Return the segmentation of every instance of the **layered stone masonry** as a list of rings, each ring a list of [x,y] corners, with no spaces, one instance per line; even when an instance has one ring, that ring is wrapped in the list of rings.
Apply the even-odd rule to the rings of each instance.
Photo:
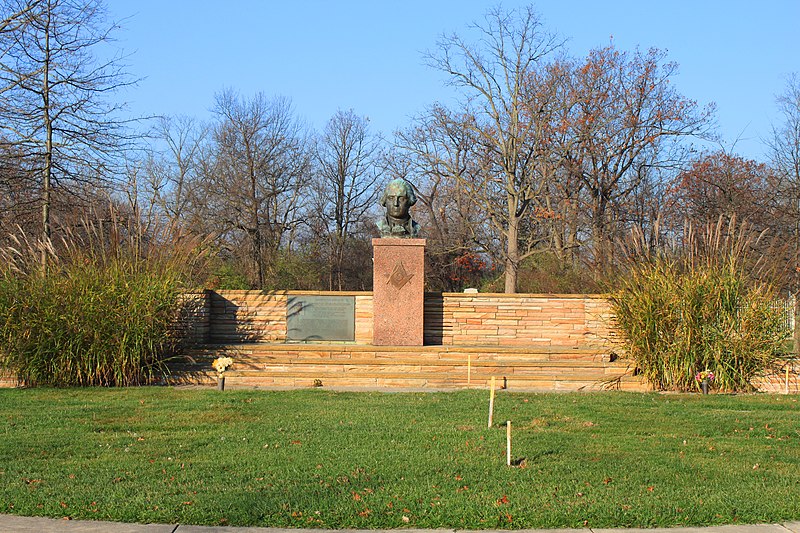
[[[367,292],[284,291],[264,292],[255,290],[249,291],[209,291],[209,304],[210,326],[208,330],[208,342],[216,344],[252,342],[285,343],[287,339],[286,313],[289,295],[322,295],[353,296],[355,300],[355,344],[371,344],[373,315],[372,294]]]
[[[601,296],[584,295],[478,294],[446,293],[439,295],[429,294],[426,299],[426,344],[504,346],[559,346],[564,347],[605,346],[616,338],[611,329],[612,315],[609,302]]]
[[[597,295],[567,295],[427,293],[424,299],[424,345],[500,346],[605,346],[616,338],[610,304],[604,297]],[[283,291],[266,293],[258,291],[208,291],[208,327],[198,331],[207,331],[207,342],[216,343],[264,342],[279,343],[286,342],[286,308],[289,295],[349,295],[355,297],[355,344],[369,345],[373,343],[373,298],[370,292]]]

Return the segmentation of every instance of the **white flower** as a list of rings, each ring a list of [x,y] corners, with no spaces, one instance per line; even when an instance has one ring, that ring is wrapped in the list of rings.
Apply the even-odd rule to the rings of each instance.
[[[213,361],[212,366],[216,370],[221,376],[229,366],[233,364],[233,359],[229,357],[219,357]]]

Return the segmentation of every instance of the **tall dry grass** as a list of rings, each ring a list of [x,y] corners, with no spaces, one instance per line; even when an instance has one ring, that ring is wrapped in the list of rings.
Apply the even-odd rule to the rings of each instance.
[[[145,240],[131,232],[119,220],[87,220],[76,230],[67,231],[57,245],[43,245],[21,234],[12,237],[12,245],[0,250],[0,365],[13,372],[22,384],[28,386],[126,386],[152,382],[168,373],[167,361],[180,339],[175,325],[181,314],[181,295],[203,257],[203,248],[197,241],[164,231],[160,234],[152,233]]]
[[[635,238],[629,248],[631,263],[626,273],[617,280],[617,289],[612,300],[615,313],[629,353],[646,379],[659,390],[697,390],[695,376],[699,371],[710,370],[717,376],[712,386],[725,391],[751,390],[754,378],[769,370],[781,354],[790,333],[785,326],[781,312],[771,306],[779,294],[769,282],[768,262],[751,253],[762,236],[753,234],[746,225],[721,220],[698,231],[690,227],[685,228],[682,248],[654,253],[638,245]]]

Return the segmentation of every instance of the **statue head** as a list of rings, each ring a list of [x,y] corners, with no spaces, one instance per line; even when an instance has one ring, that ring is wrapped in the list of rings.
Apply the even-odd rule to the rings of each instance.
[[[411,184],[401,178],[397,178],[388,183],[379,200],[380,205],[386,208],[386,215],[376,221],[382,237],[416,238],[419,230],[419,225],[412,220],[409,212],[411,207],[416,203],[417,199]]]
[[[400,177],[389,182],[386,187],[380,198],[380,205],[386,208],[386,214],[393,219],[404,220],[408,220],[410,207],[414,205],[417,200],[412,186],[405,180]]]

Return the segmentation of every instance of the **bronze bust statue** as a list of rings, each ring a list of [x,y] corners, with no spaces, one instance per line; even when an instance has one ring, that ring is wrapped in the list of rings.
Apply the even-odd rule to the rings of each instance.
[[[380,198],[380,205],[386,208],[385,216],[376,221],[382,237],[395,238],[417,238],[419,231],[419,224],[412,219],[409,212],[411,207],[416,203],[417,199],[412,186],[405,179],[397,178],[388,183]]]

